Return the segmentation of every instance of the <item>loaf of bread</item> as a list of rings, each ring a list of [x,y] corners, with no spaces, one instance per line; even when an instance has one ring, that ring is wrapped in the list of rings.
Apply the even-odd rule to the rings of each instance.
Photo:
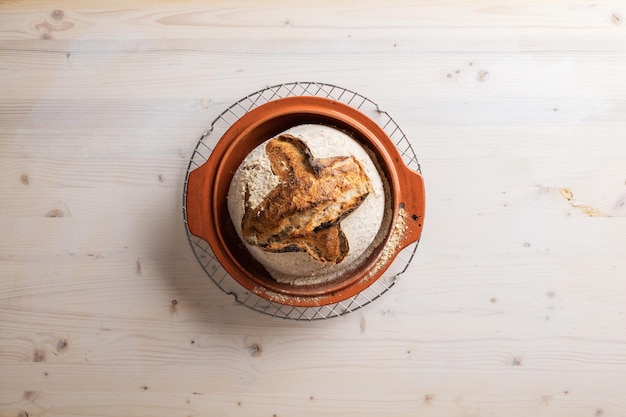
[[[298,285],[316,283],[334,279],[358,265],[380,238],[386,207],[385,186],[376,164],[367,150],[344,132],[324,125],[299,125],[263,142],[246,157],[233,176],[228,195],[228,207],[235,229],[249,251],[277,281]]]

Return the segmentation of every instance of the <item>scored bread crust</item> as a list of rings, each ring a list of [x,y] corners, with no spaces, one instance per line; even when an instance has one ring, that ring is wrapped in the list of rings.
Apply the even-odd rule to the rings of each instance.
[[[273,172],[280,179],[278,184],[256,207],[250,207],[247,196],[241,225],[243,238],[250,244],[269,252],[306,252],[316,261],[339,263],[345,258],[349,251],[348,240],[341,229],[340,221],[356,209],[373,189],[371,182],[360,162],[352,156],[341,156],[326,158],[314,158],[307,145],[300,139],[288,134],[283,134],[268,141],[265,150]]]

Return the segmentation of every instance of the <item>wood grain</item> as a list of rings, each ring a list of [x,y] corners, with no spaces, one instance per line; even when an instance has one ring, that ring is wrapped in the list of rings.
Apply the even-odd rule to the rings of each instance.
[[[320,416],[626,416],[626,161],[626,82],[626,8],[623,2],[510,1],[506,0],[368,3],[324,1],[305,7],[280,0],[265,2],[143,1],[28,1],[0,1],[0,356],[0,416]],[[307,323],[279,320],[248,310],[220,291],[204,274],[187,243],[182,216],[183,180],[194,145],[216,116],[235,100],[271,84],[309,79],[336,84],[365,94],[393,116],[408,136],[423,168],[428,202],[424,233],[415,259],[393,289],[371,305],[341,318]]]

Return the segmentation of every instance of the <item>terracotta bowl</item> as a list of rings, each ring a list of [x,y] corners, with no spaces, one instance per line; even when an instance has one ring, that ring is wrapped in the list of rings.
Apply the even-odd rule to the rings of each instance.
[[[382,276],[402,249],[420,238],[424,216],[425,200],[423,181],[421,175],[406,166],[394,144],[377,124],[358,110],[342,103],[319,97],[302,96],[279,99],[260,106],[248,112],[235,122],[224,134],[215,147],[206,163],[189,174],[186,200],[187,220],[190,233],[207,241],[221,265],[238,283],[254,294],[271,301],[286,305],[308,307],[327,305],[342,301],[358,294]],[[231,181],[235,171],[250,151],[265,141],[293,126],[303,124],[322,124],[341,129],[349,134],[374,154],[388,185],[390,220],[383,241],[364,262],[343,276],[328,282],[311,285],[293,285],[276,282],[260,263],[250,254],[237,234],[231,221],[227,206],[227,197]]]

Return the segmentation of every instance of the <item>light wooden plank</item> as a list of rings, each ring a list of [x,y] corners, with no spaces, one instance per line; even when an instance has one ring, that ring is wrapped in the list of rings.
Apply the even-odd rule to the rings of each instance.
[[[616,37],[614,48],[609,51],[596,51],[580,45],[594,35],[586,34],[572,40],[572,46],[581,50],[569,50],[563,46],[541,50],[525,50],[516,44],[518,38],[513,35],[503,35],[509,42],[501,53],[493,53],[489,40],[502,34],[484,33],[485,41],[476,45],[464,45],[441,41],[438,33],[414,33],[402,39],[380,41],[378,37],[366,38],[356,43],[332,38],[324,41],[302,41],[287,37],[278,51],[262,38],[259,45],[250,45],[247,39],[216,47],[217,39],[198,49],[196,41],[147,41],[131,45],[118,41],[95,41],[76,44],[71,41],[16,43],[1,50],[4,77],[9,81],[4,98],[31,100],[60,99],[69,88],[78,100],[91,99],[82,104],[88,106],[101,100],[127,98],[130,85],[135,99],[162,99],[170,94],[182,97],[219,101],[225,100],[224,95],[232,98],[233,87],[223,83],[224,79],[235,77],[252,86],[238,94],[245,95],[250,90],[281,82],[315,80],[339,83],[354,88],[367,88],[376,94],[383,79],[393,90],[383,89],[377,96],[383,97],[398,88],[414,88],[422,99],[502,98],[570,100],[618,100],[624,98],[624,85],[619,81],[624,52],[622,37]],[[355,84],[347,72],[355,68],[367,68],[371,73],[370,82]],[[427,42],[434,51],[413,47],[418,42]],[[275,64],[277,57],[284,57],[287,62],[277,69]],[[552,32],[544,36],[558,38],[568,34]],[[53,77],[58,72],[66,73],[68,78],[61,79]],[[270,78],[259,77],[260,73],[276,73]],[[574,83],[580,83],[577,89],[563,88]],[[316,65],[322,55],[325,65]],[[50,71],[38,71],[42,66],[48,67]],[[527,43],[534,44],[534,38],[528,38]],[[348,56],[352,65],[346,67]],[[460,30],[455,39],[463,36]]]
[[[244,31],[275,30],[292,30],[317,26],[322,28],[393,29],[411,27],[460,27],[467,28],[486,27],[523,28],[579,28],[620,26],[622,22],[623,5],[606,3],[593,5],[559,1],[546,4],[527,4],[520,6],[512,2],[482,2],[478,4],[419,4],[360,6],[339,4],[307,6],[282,4],[278,7],[237,7],[228,3],[216,4],[211,7],[176,7],[172,5],[159,8],[112,8],[103,10],[102,5],[85,13],[83,7],[69,5],[69,9],[25,11],[5,9],[3,15],[12,23],[5,25],[2,33],[8,38],[18,39],[43,37],[49,38],[97,35],[112,38],[122,33],[128,38],[143,38],[182,29],[197,35],[205,28],[237,29],[240,36]]]
[[[241,413],[252,416],[283,415],[294,413],[305,416],[347,414],[361,403],[367,405],[362,415],[373,416],[388,413],[407,416],[419,413],[437,416],[461,416],[487,409],[494,413],[522,416],[529,412],[539,416],[549,415],[556,409],[561,410],[563,416],[592,415],[596,413],[619,412],[623,409],[623,404],[610,401],[604,396],[587,395],[584,402],[569,398],[571,396],[561,393],[554,393],[541,396],[531,395],[519,395],[510,403],[504,403],[497,398],[482,394],[466,396],[447,394],[435,396],[426,392],[417,392],[408,400],[403,400],[398,396],[387,402],[377,402],[374,395],[370,401],[359,402],[339,400],[336,395],[254,395],[242,393],[216,399],[201,393],[156,393],[148,391],[138,395],[132,395],[88,392],[52,393],[37,393],[34,406],[29,400],[16,400],[25,394],[16,392],[9,398],[29,411],[45,409],[52,416],[93,414],[114,417],[119,411],[130,414],[145,412],[155,416],[165,411],[168,415],[181,416],[197,414],[207,411],[215,415],[232,415]],[[397,414],[402,410],[410,410],[403,414]],[[66,405],[71,401],[73,405]]]

